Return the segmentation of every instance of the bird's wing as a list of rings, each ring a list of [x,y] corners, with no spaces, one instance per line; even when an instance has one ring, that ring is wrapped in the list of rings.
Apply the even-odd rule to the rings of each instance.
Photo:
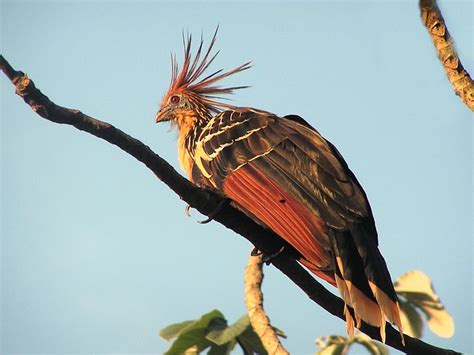
[[[386,265],[377,247],[377,234],[366,195],[343,159],[336,149],[298,115],[281,118],[267,112],[251,109],[240,109],[224,112],[216,116],[202,132],[194,153],[193,180],[209,184],[237,203],[242,210],[277,233],[302,255],[301,262],[317,275],[337,286],[346,302],[354,308],[357,322],[360,317],[372,324],[383,326],[384,317],[397,323],[397,300]]]
[[[227,177],[249,164],[273,177],[279,179],[280,186],[286,186],[291,194],[297,194],[327,225],[340,230],[348,229],[347,223],[370,215],[368,203],[363,191],[350,175],[350,171],[340,155],[334,153],[332,146],[317,132],[291,119],[281,118],[266,112],[252,109],[238,111],[226,111],[215,117],[202,133],[194,155],[195,166],[192,177],[196,180],[204,178],[217,189],[223,190]]]

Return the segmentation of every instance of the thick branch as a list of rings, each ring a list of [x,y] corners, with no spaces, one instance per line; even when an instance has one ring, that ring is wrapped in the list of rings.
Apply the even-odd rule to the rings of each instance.
[[[421,20],[426,27],[430,35],[438,53],[439,58],[453,87],[455,92],[470,109],[474,112],[474,83],[469,74],[464,68],[454,47],[452,38],[449,33],[443,17],[437,4],[436,0],[420,0],[419,3]]]
[[[38,114],[42,117],[53,122],[71,125],[107,141],[117,146],[144,164],[160,179],[192,207],[206,215],[212,214],[219,205],[221,207],[214,219],[228,228],[243,236],[260,250],[269,255],[277,254],[284,243],[274,232],[264,228],[228,203],[222,205],[223,197],[213,191],[195,186],[179,174],[164,160],[156,154],[146,145],[111,125],[88,116],[79,111],[58,106],[52,102],[36,88],[34,84],[24,73],[14,70],[4,58],[0,55],[0,68],[13,83],[16,88],[16,92]],[[289,252],[290,248],[286,248],[272,259],[272,263],[308,295],[313,300],[332,314],[344,320],[343,312],[343,301],[328,291],[307,272],[295,259]],[[405,335],[406,347],[402,345],[398,332],[387,323],[387,332],[386,343],[399,350],[411,353],[436,354],[447,354],[456,352],[439,348]],[[372,338],[380,340],[379,329],[363,323],[360,329]]]
[[[248,262],[245,273],[245,301],[251,325],[259,337],[263,344],[266,351],[270,354],[286,355],[290,353],[284,348],[279,339],[274,328],[272,326],[268,317],[263,308],[263,295],[261,291],[261,285],[263,280],[262,263],[263,265],[262,255],[254,256],[251,255]]]

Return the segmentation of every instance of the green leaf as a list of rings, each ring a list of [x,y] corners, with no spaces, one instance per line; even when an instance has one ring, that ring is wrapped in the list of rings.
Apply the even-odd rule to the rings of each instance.
[[[208,351],[207,355],[229,355],[234,348],[236,344],[236,340],[232,340],[223,345],[220,345],[212,344],[209,351]]]
[[[344,355],[348,353],[351,348],[354,344],[360,344],[368,350],[370,354],[375,355],[388,355],[388,349],[382,344],[364,335],[357,335],[351,338],[340,336],[333,335],[331,336],[317,338],[316,343],[322,348],[316,353],[319,355]]]
[[[320,355],[344,355],[346,352],[347,345],[345,344],[332,344],[320,350],[317,354]]]
[[[205,337],[205,332],[201,329],[193,329],[181,334],[173,343],[170,348],[164,355],[178,355],[186,353],[187,354],[197,354],[208,347],[212,344]]]
[[[247,354],[267,354],[267,353],[260,339],[251,326],[249,326],[237,337],[239,344],[245,352]]]
[[[200,352],[199,347],[196,345],[193,346],[189,348],[184,351],[183,355],[198,355]],[[172,353],[175,354],[177,355],[177,353]]]
[[[355,343],[361,344],[363,346],[368,350],[370,354],[375,355],[387,355],[389,354],[388,350],[384,345],[377,341],[371,339],[365,336],[360,336],[358,335],[351,339],[351,345]]]
[[[434,290],[431,279],[426,275],[419,271],[412,271],[406,273],[399,278],[394,284],[396,292],[404,299],[405,303],[420,310],[426,317],[428,325],[433,332],[439,336],[444,337],[451,337],[454,333],[454,322],[452,317],[446,310]]]
[[[217,318],[223,319],[225,321],[223,314],[218,310],[214,310],[204,315],[199,319],[190,323],[181,330],[177,338],[173,343],[170,348],[165,354],[168,355],[180,355],[185,353],[190,354],[197,354],[213,344],[205,338],[211,321]]]
[[[400,313],[403,330],[404,333],[410,336],[417,338],[421,338],[423,329],[423,320],[421,315],[412,304],[406,302],[400,299],[400,307],[401,313]]]
[[[172,324],[162,329],[159,333],[161,337],[168,341],[178,336],[183,329],[195,321],[190,320],[179,323]]]
[[[278,328],[274,326],[272,326],[273,330],[275,331],[276,335],[282,338],[287,338],[285,333],[283,332],[285,331],[283,331]]]
[[[250,326],[250,322],[248,317],[249,316],[245,315],[237,321],[228,327],[222,328],[222,325],[210,325],[210,330],[207,334],[206,338],[217,345],[222,345],[230,341],[236,339],[240,335]]]
[[[251,326],[248,315],[244,315],[229,327],[222,313],[217,310],[215,310],[204,315],[199,320],[181,322],[167,326],[160,331],[160,335],[167,340],[176,338],[170,348],[165,354],[168,355],[174,355],[183,354],[192,355],[201,353],[205,349],[209,348],[208,355],[228,355],[238,343],[245,354],[267,354],[260,339]],[[275,330],[278,335],[284,337],[284,332],[279,329],[274,327]]]
[[[332,335],[330,336],[326,336],[320,337],[316,339],[316,343],[321,349],[317,353],[317,355],[340,355],[345,354],[348,343],[348,338],[342,336]]]

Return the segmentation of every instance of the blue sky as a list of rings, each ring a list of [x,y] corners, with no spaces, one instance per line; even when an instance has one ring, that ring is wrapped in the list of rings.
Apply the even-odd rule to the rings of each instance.
[[[452,91],[413,2],[251,2],[1,1],[1,52],[14,67],[27,73],[54,102],[109,122],[146,143],[178,169],[175,136],[165,124],[154,125],[154,115],[170,80],[170,51],[182,56],[181,30],[209,38],[217,24],[221,24],[216,47],[222,51],[213,67],[229,69],[252,59],[255,68],[228,79],[226,83],[252,86],[233,95],[235,105],[256,107],[282,115],[300,114],[338,147],[365,188],[375,214],[381,247],[394,279],[409,270],[418,269],[432,277],[436,290],[456,321],[456,333],[452,339],[440,339],[425,330],[426,341],[465,352],[473,352],[472,136],[474,118]],[[115,147],[79,131],[40,119],[16,95],[5,77],[1,80],[2,312],[2,353],[161,353],[170,345],[158,336],[158,330],[171,323],[194,318],[217,307],[233,322],[245,312],[243,297],[243,273],[251,245],[216,223],[197,225],[198,213],[192,211],[192,219],[184,216],[184,204],[146,168]],[[293,354],[311,354],[316,350],[315,337],[346,332],[344,324],[313,303],[282,274],[270,266],[265,268],[265,307],[274,324],[287,332],[286,346]],[[439,2],[466,68],[474,73],[472,2]]]

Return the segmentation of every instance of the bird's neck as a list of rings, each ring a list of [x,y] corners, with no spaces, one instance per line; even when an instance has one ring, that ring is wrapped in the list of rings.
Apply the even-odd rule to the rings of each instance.
[[[189,110],[191,111],[184,111],[178,116],[176,121],[179,129],[178,142],[178,157],[181,168],[184,170],[189,178],[191,177],[191,173],[193,162],[195,146],[202,129],[210,118],[200,116],[197,112]]]

